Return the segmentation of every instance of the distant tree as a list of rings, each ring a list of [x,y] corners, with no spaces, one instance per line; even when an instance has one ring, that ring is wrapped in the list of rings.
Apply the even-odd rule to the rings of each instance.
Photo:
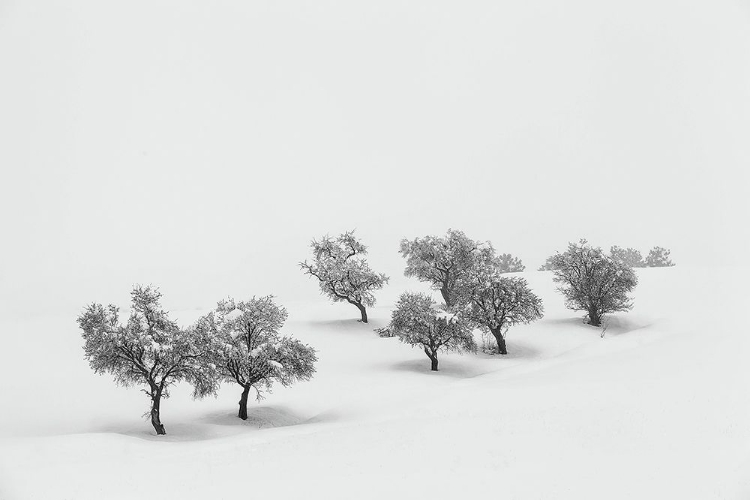
[[[261,400],[263,391],[270,391],[275,381],[286,387],[299,380],[309,380],[315,372],[314,364],[317,360],[315,350],[295,339],[281,336],[279,332],[288,316],[285,308],[276,305],[272,296],[237,302],[232,299],[220,301],[215,310],[198,320],[194,327],[201,335],[210,337],[212,341],[211,353],[204,360],[206,371],[216,373],[218,380],[237,383],[242,389],[238,417],[244,420],[248,418],[248,396],[251,388],[256,391],[256,399]]]
[[[497,271],[484,276],[477,277],[475,284],[471,287],[469,308],[467,310],[469,320],[473,322],[483,330],[492,334],[497,344],[497,352],[503,355],[507,354],[505,338],[507,331],[512,325],[529,323],[543,317],[543,307],[541,299],[534,294],[528,287],[526,280],[519,277],[503,277]]]
[[[610,250],[610,255],[613,259],[630,267],[638,268],[645,267],[645,263],[641,254],[638,250],[631,248],[624,249],[617,246],[612,246]]]
[[[488,244],[483,244],[470,239],[461,231],[449,229],[445,237],[429,236],[412,240],[403,239],[400,244],[400,252],[407,260],[407,264],[404,274],[408,277],[415,277],[420,281],[430,283],[433,289],[440,291],[447,309],[452,308],[461,301],[458,284],[463,279],[481,262],[486,263],[496,258],[492,246]]]
[[[82,332],[85,356],[95,373],[111,373],[118,384],[125,386],[137,384],[147,386],[143,390],[151,400],[150,418],[157,435],[162,435],[166,433],[160,418],[160,399],[169,397],[169,387],[177,382],[184,380],[194,384],[194,398],[214,391],[214,380],[201,369],[200,361],[208,352],[209,339],[195,331],[179,329],[160,305],[161,295],[157,288],[136,286],[131,293],[132,311],[125,326],[119,323],[119,309],[112,305],[105,307],[96,303],[89,305],[77,320]]]
[[[656,246],[650,250],[646,258],[645,263],[645,267],[670,267],[675,265],[670,258],[670,250],[657,246]]]
[[[504,273],[508,273],[521,272],[525,270],[525,267],[522,262],[519,258],[514,257],[510,254],[504,253],[506,254],[501,254],[497,257],[496,264],[500,272]]]
[[[556,266],[556,255],[551,255],[553,256],[548,257],[543,265],[538,268],[538,271],[550,271],[558,269]]]
[[[633,290],[637,284],[637,278],[632,268],[605,255],[601,249],[590,246],[584,239],[577,244],[570,243],[565,253],[554,255],[554,265],[559,268],[554,271],[554,281],[562,285],[557,289],[566,297],[566,306],[571,309],[587,311],[589,323],[594,326],[600,326],[602,316],[607,313],[630,310],[633,304],[626,294]]]
[[[313,240],[311,244],[314,258],[313,263],[303,262],[299,264],[304,272],[318,279],[321,293],[327,296],[335,302],[345,301],[359,308],[362,323],[368,323],[366,308],[375,305],[375,298],[372,292],[380,289],[390,280],[385,274],[373,272],[364,257],[367,253],[366,247],[354,237],[353,231],[344,233],[335,239],[328,236],[323,237],[320,241]]]
[[[437,309],[435,301],[426,294],[416,293],[403,293],[400,298],[393,313],[389,327],[402,342],[414,346],[421,347],[431,361],[431,371],[438,371],[438,352],[443,351],[463,351],[476,352],[476,344],[472,334],[471,325],[457,314],[451,314]]]

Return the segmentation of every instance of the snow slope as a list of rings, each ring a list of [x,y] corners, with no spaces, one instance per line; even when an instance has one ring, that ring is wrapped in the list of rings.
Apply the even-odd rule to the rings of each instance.
[[[402,290],[425,288],[413,281],[398,277],[382,293],[370,325],[358,324],[353,306],[326,303],[323,297],[286,305],[291,317],[284,330],[315,346],[319,352],[318,373],[312,381],[277,390],[253,406],[247,423],[235,418],[238,389],[227,385],[216,399],[192,402],[187,387],[178,387],[162,407],[168,435],[159,439],[139,414],[147,409],[146,398],[135,389],[116,388],[108,378],[91,374],[83,359],[73,316],[2,326],[17,332],[0,355],[4,402],[10,402],[0,416],[0,499],[230,498],[241,494],[254,497],[301,498],[750,498],[750,425],[748,339],[743,306],[748,303],[747,270],[680,268],[640,270],[634,311],[611,316],[605,337],[581,322],[579,313],[565,310],[548,273],[523,273],[545,304],[546,316],[535,324],[512,329],[508,339],[509,356],[447,354],[441,358],[441,372],[432,373],[424,353],[371,332],[387,322],[393,302]],[[21,365],[29,359],[44,359],[39,373],[30,373]],[[187,323],[201,311],[172,314]]]

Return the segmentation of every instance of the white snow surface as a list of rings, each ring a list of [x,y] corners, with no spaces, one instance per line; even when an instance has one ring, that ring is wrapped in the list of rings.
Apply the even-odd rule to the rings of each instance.
[[[188,386],[177,386],[161,408],[168,435],[158,438],[141,414],[147,409],[147,398],[135,388],[116,387],[107,376],[96,376],[82,359],[81,340],[73,316],[2,324],[3,330],[16,332],[7,338],[0,359],[4,411],[0,412],[0,497],[4,499],[194,499],[248,497],[345,499],[420,498],[750,498],[750,408],[747,317],[749,271],[678,268],[640,270],[633,312],[610,315],[606,334],[582,323],[580,314],[565,309],[548,272],[522,274],[545,302],[546,316],[534,324],[510,329],[507,356],[443,354],[439,372],[431,372],[424,352],[372,332],[387,323],[393,304],[405,287],[420,288],[412,281],[396,278],[380,295],[368,326],[357,321],[357,310],[344,304],[328,304],[322,297],[286,305],[291,317],[283,330],[318,349],[318,372],[312,381],[276,389],[259,403],[253,402],[246,423],[236,417],[239,388],[227,384],[217,398],[192,402]],[[185,324],[203,311],[177,312],[172,316]]]

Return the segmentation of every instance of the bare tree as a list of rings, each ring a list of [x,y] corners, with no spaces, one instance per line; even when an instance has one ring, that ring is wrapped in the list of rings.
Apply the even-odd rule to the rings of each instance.
[[[215,390],[213,378],[202,369],[200,361],[208,352],[209,339],[193,330],[182,330],[168,318],[168,314],[160,306],[161,293],[156,288],[137,286],[132,290],[132,311],[125,326],[119,323],[119,309],[112,305],[106,307],[95,303],[88,306],[78,319],[84,341],[85,358],[96,373],[111,373],[118,384],[125,386],[138,384],[147,386],[143,391],[149,396],[151,403],[150,414],[151,422],[157,434],[162,435],[166,433],[165,428],[160,419],[160,399],[169,397],[169,386],[184,379],[194,385],[194,397],[199,397]]]
[[[566,252],[554,256],[554,264],[556,268],[553,280],[561,285],[558,289],[566,298],[566,306],[571,309],[587,311],[589,324],[600,327],[602,316],[607,313],[631,310],[632,303],[627,294],[633,290],[637,284],[637,278],[632,268],[605,255],[600,248],[594,248],[582,239],[578,244],[570,243]]]
[[[472,334],[472,329],[470,324],[458,315],[438,310],[434,300],[426,294],[416,293],[403,293],[400,298],[392,315],[392,319],[389,327],[401,341],[409,345],[421,347],[430,360],[432,371],[438,371],[438,352],[443,351],[463,351],[476,352],[476,344]]]
[[[470,305],[467,311],[469,319],[482,329],[491,333],[496,340],[498,353],[503,355],[507,354],[505,337],[508,330],[512,325],[529,323],[541,318],[543,314],[543,307],[541,299],[534,294],[528,287],[526,280],[519,277],[502,277],[498,271],[478,278],[470,289]]]
[[[451,309],[461,302],[459,282],[466,277],[479,261],[488,261],[496,258],[493,247],[488,243],[484,244],[470,239],[461,231],[449,229],[445,237],[429,236],[412,240],[402,239],[400,246],[400,252],[407,260],[407,264],[404,274],[409,277],[416,277],[419,281],[431,283],[433,290],[440,291],[447,309]]]
[[[309,380],[315,372],[314,364],[317,360],[314,349],[293,338],[281,336],[279,332],[288,316],[285,308],[276,305],[272,296],[237,302],[232,299],[220,301],[215,310],[197,321],[194,328],[212,339],[210,354],[203,359],[208,372],[214,371],[219,380],[237,383],[242,388],[238,417],[244,420],[248,418],[248,397],[251,389],[256,390],[256,399],[261,400],[263,391],[270,391],[275,381],[286,387],[299,380]]]
[[[373,272],[364,257],[367,253],[367,248],[354,237],[354,231],[344,233],[335,239],[328,236],[324,237],[320,240],[313,240],[311,244],[314,258],[313,263],[303,262],[299,265],[305,273],[318,279],[321,293],[335,302],[344,301],[356,306],[360,312],[362,323],[368,323],[367,308],[375,305],[375,298],[372,292],[380,289],[388,282],[388,278],[385,274]]]

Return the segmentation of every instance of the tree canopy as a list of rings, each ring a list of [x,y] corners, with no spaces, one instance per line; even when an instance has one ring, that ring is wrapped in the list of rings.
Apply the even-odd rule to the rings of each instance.
[[[401,295],[392,314],[392,318],[389,327],[400,340],[409,345],[421,347],[431,361],[431,370],[438,371],[438,352],[443,351],[463,351],[476,352],[476,344],[472,334],[472,326],[459,315],[437,309],[435,301],[428,295],[420,293],[407,293]]]
[[[505,277],[497,271],[477,278],[470,290],[470,302],[467,311],[469,319],[483,330],[492,334],[496,341],[498,354],[507,354],[505,338],[508,329],[513,325],[529,323],[543,317],[543,307],[541,299],[530,290],[525,279],[518,277]]]
[[[209,338],[193,330],[180,329],[160,306],[161,293],[155,288],[149,286],[145,287],[139,285],[134,288],[131,294],[132,310],[125,325],[120,323],[119,309],[113,305],[105,306],[95,303],[89,305],[77,320],[82,332],[85,356],[95,373],[111,373],[118,384],[125,386],[137,384],[147,386],[143,390],[151,400],[151,422],[157,434],[166,434],[165,429],[160,419],[160,404],[162,397],[168,398],[170,386],[182,380],[190,382],[194,388],[194,396],[199,397],[215,390],[214,379],[201,368],[201,359],[209,353]]]
[[[286,387],[299,380],[309,380],[315,372],[314,364],[317,360],[314,349],[293,338],[281,335],[280,331],[287,317],[286,309],[275,304],[273,295],[244,301],[236,301],[230,298],[219,302],[215,310],[197,321],[194,328],[211,339],[211,351],[204,361],[208,371],[214,371],[220,380],[236,383],[242,387],[238,416],[243,419],[248,418],[247,405],[250,388],[255,389],[257,400],[261,399],[264,391],[270,391],[275,381]]]
[[[364,257],[367,253],[367,247],[354,237],[354,232],[350,231],[342,234],[336,238],[326,236],[319,240],[312,240],[313,262],[304,261],[299,265],[305,273],[318,279],[321,293],[335,302],[344,301],[356,306],[360,312],[362,322],[367,324],[368,320],[366,308],[374,305],[376,301],[373,291],[381,289],[389,280],[385,274],[373,272]]]
[[[408,277],[415,277],[420,281],[430,283],[433,289],[440,291],[447,308],[455,307],[461,301],[459,283],[463,279],[478,265],[482,262],[486,263],[496,259],[494,248],[488,243],[480,243],[469,238],[461,231],[449,229],[445,237],[429,236],[412,240],[403,239],[400,244],[400,252],[407,261],[407,265],[404,274]]]
[[[670,250],[658,246],[656,246],[650,250],[646,258],[645,262],[645,266],[650,267],[671,267],[675,265],[670,258]]]
[[[637,286],[637,278],[632,268],[604,254],[601,248],[593,248],[585,239],[577,243],[570,243],[566,252],[554,255],[554,281],[560,285],[557,289],[565,296],[567,308],[587,311],[589,324],[599,327],[603,315],[611,312],[626,311],[632,309],[632,300],[626,295]]]

